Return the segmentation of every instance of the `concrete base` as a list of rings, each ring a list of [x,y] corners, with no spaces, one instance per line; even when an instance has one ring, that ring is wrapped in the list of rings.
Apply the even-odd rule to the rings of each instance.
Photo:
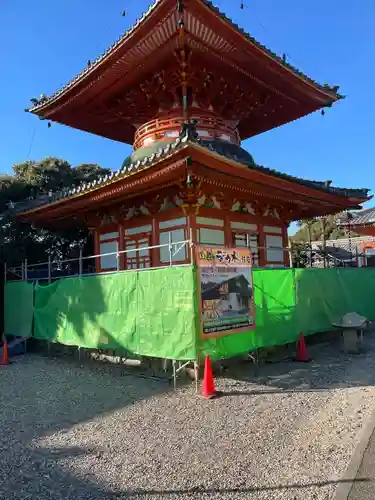
[[[344,350],[347,353],[358,353],[359,351],[358,339],[357,330],[352,328],[347,328],[343,330]]]

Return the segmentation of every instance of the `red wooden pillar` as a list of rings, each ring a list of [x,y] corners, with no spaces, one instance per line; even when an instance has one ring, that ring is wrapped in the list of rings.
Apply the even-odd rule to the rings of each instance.
[[[231,218],[229,215],[225,215],[224,220],[224,237],[225,245],[228,249],[229,248],[233,247],[233,240],[231,224]]]
[[[266,244],[265,239],[264,228],[262,224],[258,224],[259,232],[259,266],[263,268],[266,264],[266,251],[265,246]]]
[[[286,249],[289,248],[288,231],[288,225],[285,223],[282,228],[282,235],[283,245],[284,251],[283,249],[284,266],[286,267],[290,267],[291,261],[289,253],[290,252]]]
[[[97,273],[101,272],[100,261],[100,255],[99,257],[100,251],[100,232],[99,228],[92,228],[93,237],[94,243],[94,247],[95,263],[95,268]]]
[[[193,246],[188,248],[188,259],[190,264],[194,264],[195,262],[195,249],[198,244],[197,228],[196,217],[196,213],[192,213],[187,216],[187,239],[192,239]]]
[[[157,219],[154,216],[152,219],[152,229],[151,242],[151,246],[155,246],[159,245],[159,228]],[[152,248],[151,251],[151,267],[158,267],[161,265],[160,260],[160,248]]]
[[[196,219],[196,215],[195,213],[191,213],[188,217],[188,224],[187,226],[188,232],[187,236],[189,240],[191,237],[194,244],[198,244],[197,231]]]
[[[119,252],[123,252],[125,248],[125,242],[124,227],[123,220],[119,221],[118,229],[119,235],[119,242],[118,246]],[[120,269],[123,270],[125,269],[125,253],[120,253]]]

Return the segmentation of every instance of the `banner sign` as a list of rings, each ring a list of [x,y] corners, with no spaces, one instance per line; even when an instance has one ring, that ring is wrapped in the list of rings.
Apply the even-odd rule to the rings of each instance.
[[[196,258],[198,269],[198,288],[200,307],[201,332],[204,338],[226,335],[255,328],[255,320],[253,294],[253,286],[250,248],[213,248],[198,246]]]

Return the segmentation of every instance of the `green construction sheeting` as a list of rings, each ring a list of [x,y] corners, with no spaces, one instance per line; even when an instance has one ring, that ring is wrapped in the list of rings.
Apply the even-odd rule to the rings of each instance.
[[[254,293],[256,308],[256,330],[243,333],[234,334],[214,339],[201,340],[200,347],[202,354],[209,354],[214,358],[223,358],[246,353],[257,348],[280,345],[295,341],[301,330],[305,335],[332,330],[332,323],[338,320],[347,312],[355,311],[371,320],[375,320],[375,270],[369,269],[287,269],[285,270],[255,270],[253,274],[254,282]]]
[[[258,270],[253,272],[254,288],[254,299],[256,307],[256,330],[247,332],[235,333],[231,335],[201,341],[201,347],[203,354],[209,354],[214,358],[228,357],[249,352],[257,348],[287,343],[296,339],[297,324],[295,312],[295,299],[292,270]]]
[[[332,322],[337,322],[347,312],[356,312],[372,320],[375,319],[375,270],[369,269],[333,269],[295,269],[295,274],[297,305],[297,316],[298,328],[306,335],[331,329]]]
[[[305,335],[332,330],[331,325],[347,312],[355,311],[375,321],[375,269],[300,269],[254,270],[254,294],[256,309],[256,331],[237,333],[213,339],[199,339],[199,320],[197,312],[196,271],[191,267],[174,267],[157,270],[149,270],[79,278],[61,279],[50,285],[37,287],[35,291],[34,322],[34,334],[36,338],[84,347],[123,350],[137,355],[184,360],[194,359],[198,356],[209,354],[214,358],[224,358],[246,353],[257,348],[279,345],[295,341],[301,330]],[[33,286],[26,283],[12,283],[5,286],[5,331],[9,334],[28,336],[31,332],[33,301]]]
[[[35,292],[34,333],[36,338],[59,342],[66,345],[73,345],[90,348],[114,349],[123,350],[134,354],[173,359],[195,359],[196,348],[195,311],[195,282],[193,267],[176,267],[165,269],[66,279],[59,280],[49,286],[37,287]]]
[[[26,337],[31,336],[32,332],[33,310],[33,285],[26,282],[17,282],[13,283],[8,283],[5,285],[4,296],[4,334]]]

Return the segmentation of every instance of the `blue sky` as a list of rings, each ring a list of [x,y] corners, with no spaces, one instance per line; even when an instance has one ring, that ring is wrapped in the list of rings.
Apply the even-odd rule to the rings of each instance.
[[[348,97],[328,111],[324,117],[317,113],[244,142],[243,146],[252,153],[257,163],[298,176],[321,180],[333,179],[334,184],[345,187],[369,187],[375,191],[375,171],[373,167],[374,129],[375,106],[374,102],[375,2],[368,0],[333,2],[318,0],[312,2],[268,0],[245,0],[245,10],[240,10],[240,0],[217,0],[216,5],[261,42],[280,54],[287,53],[288,61],[321,83],[340,84],[340,91]],[[72,164],[94,162],[116,170],[130,151],[129,146],[54,124],[48,129],[47,124],[24,112],[31,97],[37,97],[42,93],[49,94],[64,84],[86,66],[88,59],[93,59],[103,51],[146,10],[150,0],[113,0],[109,1],[89,0],[65,0],[61,2],[46,0],[1,0],[0,13],[0,45],[2,49],[0,91],[0,172],[10,172],[13,164],[28,159],[40,159],[46,156],[64,157]],[[127,12],[126,18],[120,15],[123,9]]]

